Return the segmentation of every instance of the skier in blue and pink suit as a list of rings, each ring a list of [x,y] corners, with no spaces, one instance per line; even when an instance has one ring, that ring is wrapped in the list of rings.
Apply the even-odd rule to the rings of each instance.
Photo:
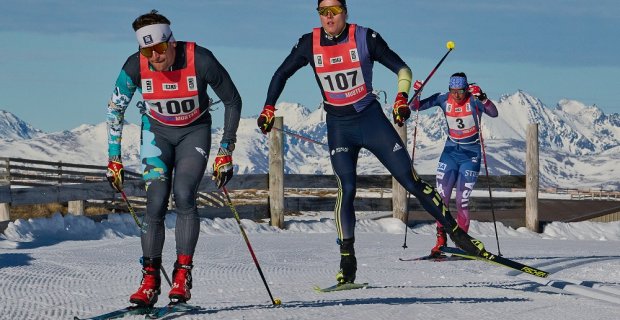
[[[444,113],[448,130],[448,136],[438,164],[436,175],[436,189],[440,194],[444,203],[448,204],[454,187],[456,187],[457,222],[461,229],[468,233],[470,221],[468,205],[470,196],[477,179],[481,164],[480,121],[483,113],[493,118],[499,116],[495,105],[476,84],[468,84],[466,75],[461,72],[451,75],[449,85],[449,92],[444,94],[436,93],[426,99],[413,101],[410,107],[414,110],[425,110],[435,106],[440,106]],[[437,257],[441,255],[440,247],[446,245],[446,233],[441,223],[437,221],[437,243],[431,250],[431,256]],[[417,80],[414,85],[414,90],[418,90],[423,84]]]

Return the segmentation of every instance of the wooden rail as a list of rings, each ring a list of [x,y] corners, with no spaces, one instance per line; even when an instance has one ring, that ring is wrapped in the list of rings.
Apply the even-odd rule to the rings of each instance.
[[[107,181],[85,183],[54,185],[43,185],[32,187],[16,187],[12,188],[8,185],[0,186],[0,203],[15,205],[23,205],[49,203],[63,203],[75,201],[100,200],[119,200],[119,195],[112,190]],[[282,203],[287,212],[296,211],[332,211],[336,201],[337,182],[333,175],[292,174],[281,177],[286,195]],[[359,197],[355,200],[357,209],[361,211],[392,211],[392,198],[384,198],[381,194],[391,192],[392,177],[388,175],[359,175],[358,180],[358,189],[374,191],[376,197]],[[209,175],[205,175],[200,184],[198,201],[203,204],[199,210],[202,217],[228,217],[230,213]],[[252,193],[269,190],[268,174],[246,174],[235,176],[226,187],[235,194]],[[245,201],[241,195],[233,199],[241,216],[245,218],[260,219],[271,217],[269,199],[265,197],[257,202]],[[492,176],[490,180],[494,187],[503,189],[522,188],[525,178],[521,176]],[[145,198],[144,182],[140,180],[127,180],[124,184],[124,190],[128,197]],[[499,209],[507,208],[524,207],[524,198],[495,199],[495,207]],[[486,210],[490,204],[487,198],[471,198],[470,207],[474,210]],[[408,203],[409,209],[413,211],[422,209],[415,198],[411,198]],[[486,186],[486,177],[480,177],[481,186]],[[434,176],[423,175],[422,179],[433,180]],[[70,212],[74,214],[83,214],[83,212]],[[11,220],[8,216],[2,220]],[[301,193],[305,196],[295,196]]]
[[[10,205],[19,205],[69,202],[70,214],[83,214],[85,200],[118,200],[119,196],[110,187],[105,178],[106,166],[101,166],[12,158],[0,158],[0,222],[10,220]],[[282,129],[270,132],[270,165],[269,174],[252,174],[236,175],[226,187],[233,193],[233,200],[241,216],[245,218],[257,219],[270,218],[272,225],[282,227],[285,212],[298,211],[332,211],[336,201],[337,182],[334,175],[284,174],[283,146],[284,140]],[[414,197],[408,199],[390,175],[361,175],[357,177],[358,190],[377,191],[371,196],[359,196],[354,200],[357,211],[391,211],[394,217],[404,220],[407,212],[424,211]],[[496,190],[527,190],[528,197],[535,193],[535,200],[526,209],[527,198],[496,198],[492,200],[495,210],[532,210],[537,215],[538,191],[537,166],[528,167],[529,172],[534,172],[527,181],[525,176],[480,176],[476,188],[485,190],[489,186]],[[200,182],[198,199],[200,216],[211,217],[228,217],[230,212],[208,174]],[[144,183],[140,174],[126,171],[124,189],[127,195],[136,199],[145,197]],[[489,197],[470,198],[470,211],[489,211],[491,206]],[[262,193],[264,197],[250,201],[245,198],[252,194]],[[422,179],[434,184],[435,175],[421,175]],[[529,222],[531,229],[538,230],[538,218]],[[275,127],[283,128],[283,120],[277,116]],[[537,163],[530,158],[537,157],[536,152],[530,152],[528,163]],[[383,193],[391,193],[390,198],[384,198]],[[134,200],[142,205],[145,200]],[[537,150],[534,143],[532,149]]]
[[[12,186],[30,186],[61,185],[67,183],[85,183],[102,181],[106,181],[105,174],[107,167],[103,166],[90,165],[71,163],[36,160],[8,157],[10,158],[0,158],[0,181],[9,181]],[[125,179],[130,180],[141,179],[141,175],[130,171],[125,170]]]

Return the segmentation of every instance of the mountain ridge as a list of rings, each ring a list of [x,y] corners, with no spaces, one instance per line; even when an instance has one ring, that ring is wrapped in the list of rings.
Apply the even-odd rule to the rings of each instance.
[[[578,101],[565,99],[561,100],[552,108],[547,107],[541,100],[521,90],[509,95],[503,95],[496,102],[500,117],[494,118],[483,117],[482,128],[490,175],[525,174],[525,139],[527,126],[531,123],[538,123],[540,156],[540,182],[543,187],[595,187],[620,190],[620,171],[614,168],[620,157],[620,114],[607,115],[595,106],[588,106]],[[105,122],[93,125],[85,124],[71,130],[49,133],[44,133],[8,112],[0,110],[0,130],[7,139],[0,139],[0,153],[6,156],[44,160],[107,165],[107,130]],[[420,113],[417,131],[414,165],[419,174],[433,174],[446,137],[444,116],[439,107]],[[268,169],[268,150],[267,139],[256,127],[255,116],[240,119],[235,152],[233,156],[236,173],[265,173]],[[285,173],[332,174],[327,147],[285,134]],[[276,116],[284,116],[285,129],[297,134],[326,143],[326,130],[324,109],[317,109],[312,111],[300,104],[282,102],[277,105]],[[123,162],[129,170],[140,172],[139,155],[140,126],[136,124],[126,124],[123,133]],[[388,174],[387,170],[366,150],[362,150],[358,164],[358,174]],[[413,129],[416,117],[415,112],[408,122],[407,148],[411,154]],[[220,141],[223,128],[212,128],[212,142]],[[218,144],[214,143],[211,149],[210,166]],[[384,110],[388,116],[392,106],[386,103]]]

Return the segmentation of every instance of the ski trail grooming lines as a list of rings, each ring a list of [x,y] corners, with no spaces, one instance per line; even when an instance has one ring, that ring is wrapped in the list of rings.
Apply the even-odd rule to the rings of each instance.
[[[116,319],[131,315],[148,315],[154,309],[150,307],[136,307],[130,306],[125,308],[113,311],[103,314],[96,316],[85,318],[81,318],[74,316],[73,320],[99,320]]]

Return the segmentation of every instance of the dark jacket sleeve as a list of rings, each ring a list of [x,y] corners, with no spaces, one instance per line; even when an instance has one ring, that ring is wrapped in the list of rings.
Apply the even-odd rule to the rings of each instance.
[[[242,100],[240,95],[228,72],[219,62],[209,49],[197,46],[196,49],[200,56],[205,57],[204,61],[196,61],[196,63],[204,63],[203,67],[198,66],[197,70],[203,70],[206,81],[216,94],[222,101],[225,108],[224,117],[224,132],[221,142],[236,142],[236,134],[239,124],[242,107]]]
[[[419,111],[422,111],[431,108],[435,106],[441,106],[442,101],[445,101],[446,95],[442,95],[439,93],[435,93],[429,97],[421,100],[419,103]]]
[[[481,101],[481,103],[484,107],[484,113],[485,113],[489,116],[494,118],[498,116],[498,111],[496,105],[489,99],[487,99],[483,104]]]
[[[284,89],[287,81],[296,71],[309,64],[310,60],[308,54],[312,56],[312,34],[310,33],[301,37],[292,49],[289,54],[275,72],[269,84],[265,105],[274,105]]]
[[[409,68],[405,62],[391,49],[379,33],[369,28],[367,35],[367,40],[369,52],[372,60],[377,61],[386,67],[393,72],[397,74],[403,68]]]

